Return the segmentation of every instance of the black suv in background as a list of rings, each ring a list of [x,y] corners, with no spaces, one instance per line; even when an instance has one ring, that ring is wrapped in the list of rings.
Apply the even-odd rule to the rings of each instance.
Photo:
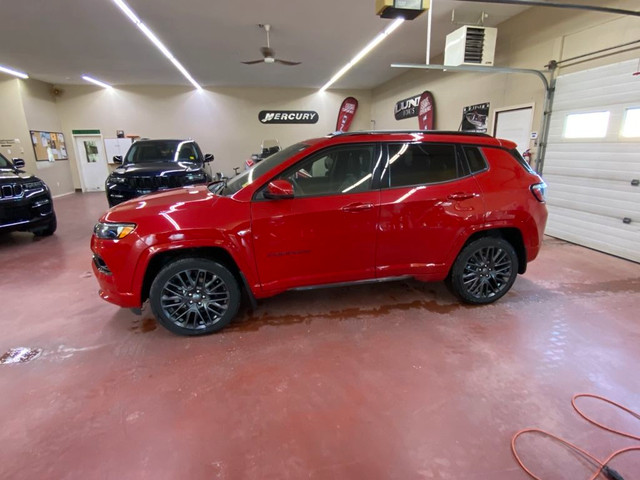
[[[191,140],[144,140],[133,143],[124,158],[117,156],[113,157],[114,162],[121,164],[107,179],[105,187],[110,208],[129,199],[160,190],[210,182],[212,178],[204,169],[205,164],[212,161],[214,157],[211,153],[203,155],[197,143]]]
[[[0,232],[11,231],[29,231],[38,236],[48,236],[55,232],[57,224],[52,198],[48,186],[40,179],[21,170],[25,164],[22,159],[14,159],[12,163],[0,153]]]

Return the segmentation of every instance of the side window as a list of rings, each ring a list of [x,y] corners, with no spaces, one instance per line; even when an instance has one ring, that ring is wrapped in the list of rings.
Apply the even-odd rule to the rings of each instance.
[[[463,176],[456,154],[456,149],[454,145],[429,144],[390,144],[389,149],[389,157],[388,168],[391,188],[396,187],[445,182]]]
[[[288,180],[294,187],[294,192],[296,197],[350,193],[355,193],[367,191],[371,189],[375,149],[375,145],[349,145],[326,150],[301,161],[292,168],[282,174],[277,178]]]
[[[479,148],[475,147],[464,147],[464,151],[470,168],[471,173],[476,173],[480,171],[485,170],[488,166],[486,160],[483,155]]]

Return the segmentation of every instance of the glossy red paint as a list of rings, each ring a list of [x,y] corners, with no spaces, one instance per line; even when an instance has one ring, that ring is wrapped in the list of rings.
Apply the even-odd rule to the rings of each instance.
[[[484,136],[437,133],[373,133],[332,136],[303,142],[308,147],[254,178],[250,173],[244,186],[230,196],[214,194],[205,186],[187,187],[141,197],[112,208],[100,221],[136,223],[135,231],[121,240],[108,240],[92,237],[90,249],[104,260],[112,274],[107,274],[93,266],[104,299],[124,307],[140,307],[145,298],[143,289],[146,275],[154,258],[167,254],[224,256],[231,259],[256,298],[263,298],[296,287],[408,275],[424,280],[441,280],[446,277],[458,253],[472,234],[497,229],[516,229],[523,238],[527,261],[533,260],[538,254],[547,217],[546,207],[530,192],[530,186],[542,182],[540,177],[519,165],[507,150],[515,147],[513,143]],[[393,142],[472,145],[480,148],[488,164],[486,171],[440,183],[394,188],[375,187],[363,192],[276,199],[266,199],[260,195],[270,181],[296,163],[330,146],[360,143],[383,145]],[[382,169],[388,160],[381,153],[375,168]],[[288,188],[277,179],[271,184],[284,192]]]

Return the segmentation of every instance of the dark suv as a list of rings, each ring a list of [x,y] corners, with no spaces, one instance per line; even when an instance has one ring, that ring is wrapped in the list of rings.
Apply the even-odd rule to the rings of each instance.
[[[214,159],[212,154],[203,155],[197,142],[189,140],[145,140],[135,142],[130,148],[124,158],[117,156],[113,157],[114,162],[121,164],[107,179],[105,187],[109,206],[112,207],[127,200],[156,191],[210,182],[213,178],[204,170],[204,165]]]
[[[91,243],[94,271],[99,281],[101,297],[120,306],[138,309],[147,298],[159,322],[171,331],[186,335],[209,334],[227,325],[237,313],[243,289],[250,299],[264,298],[293,289],[410,278],[422,281],[444,281],[464,303],[487,304],[502,298],[539,253],[547,217],[544,182],[521,157],[512,142],[480,134],[414,131],[410,132],[356,132],[302,141],[271,156],[229,181],[159,193],[111,209],[95,227]]]
[[[21,170],[25,165],[23,159],[15,159],[12,163],[0,153],[0,231],[29,231],[38,236],[48,236],[55,232],[57,224],[52,198],[48,187],[42,180]]]

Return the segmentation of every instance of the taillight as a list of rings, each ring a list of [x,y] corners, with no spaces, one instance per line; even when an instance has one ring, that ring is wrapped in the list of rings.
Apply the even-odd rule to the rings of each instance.
[[[547,186],[544,182],[536,184],[532,185],[531,185],[530,189],[532,193],[537,200],[542,203],[545,203],[546,199],[546,190]]]

